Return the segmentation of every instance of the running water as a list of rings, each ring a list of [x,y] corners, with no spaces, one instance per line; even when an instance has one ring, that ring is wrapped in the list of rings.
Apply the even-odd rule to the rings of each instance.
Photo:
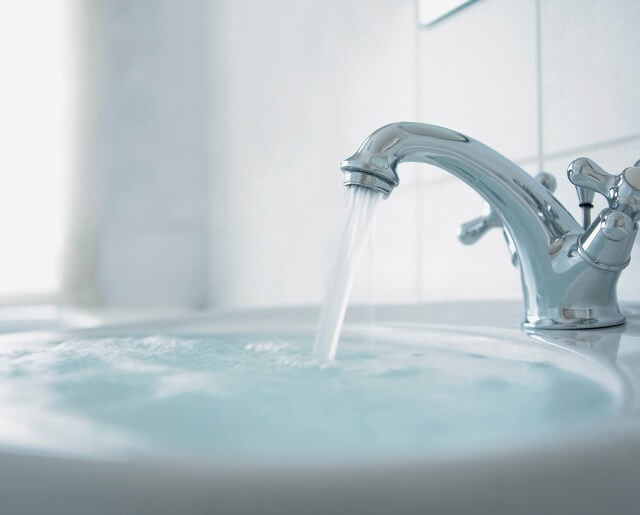
[[[348,192],[348,207],[347,220],[341,243],[330,274],[319,322],[314,345],[314,354],[318,359],[333,360],[335,357],[349,297],[352,288],[356,267],[360,260],[361,254],[373,226],[376,207],[381,197],[380,193],[372,189],[356,186],[350,186]]]

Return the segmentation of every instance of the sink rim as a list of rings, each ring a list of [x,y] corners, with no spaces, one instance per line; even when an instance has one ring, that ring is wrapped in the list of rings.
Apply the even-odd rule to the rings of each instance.
[[[309,313],[316,313],[313,309],[270,308],[265,310],[238,310],[179,317],[172,319],[109,325],[90,328],[41,331],[0,335],[0,344],[33,345],[42,345],[42,340],[84,337],[91,338],[107,337],[124,333],[128,336],[145,335],[156,333],[199,334],[206,332],[213,334],[236,333],[251,334],[259,332],[278,335],[289,334],[309,334],[313,329],[310,319],[315,323],[315,316],[309,317]],[[638,400],[627,377],[611,366],[600,353],[557,343],[532,341],[529,335],[517,329],[506,327],[486,327],[470,325],[454,326],[424,322],[388,320],[374,329],[376,336],[382,339],[385,332],[392,332],[391,338],[395,340],[424,331],[446,333],[450,335],[466,335],[475,338],[490,339],[495,344],[513,349],[514,343],[521,350],[553,356],[552,362],[560,368],[580,374],[599,384],[609,392],[617,402],[616,409],[618,413],[615,423],[622,422],[621,426],[632,424],[635,404]],[[562,433],[555,442],[535,442],[517,447],[543,449],[563,448],[567,445],[582,440],[586,442],[601,439],[604,427],[611,428],[609,423],[599,425],[592,431],[586,430],[579,436]],[[470,459],[468,454],[448,456],[423,456],[414,460],[399,458],[391,463],[439,463]],[[363,325],[357,316],[352,316],[345,328],[346,333],[372,332],[371,326]],[[188,459],[146,456],[133,456],[120,461],[129,462],[155,460],[163,462],[188,462],[193,461]],[[518,449],[510,448],[503,451],[493,449],[485,453],[479,451],[477,455],[511,455]],[[26,449],[18,452],[1,447],[0,454],[33,454]],[[482,352],[489,355],[505,356],[487,346]],[[101,458],[83,457],[73,458],[98,462],[111,461]],[[274,463],[273,469],[296,468],[295,464],[279,465]],[[288,318],[294,312],[305,314],[292,323]],[[244,326],[239,332],[239,324],[251,322],[251,327]],[[329,468],[334,465],[314,465],[314,467]],[[225,462],[222,467],[236,466]],[[438,344],[429,343],[431,347],[438,348]],[[216,463],[210,463],[211,467],[216,468]],[[256,465],[262,469],[268,465]]]
[[[237,513],[288,513],[305,506],[327,513],[366,512],[370,514],[389,513],[390,507],[397,513],[433,512],[454,514],[474,511],[509,514],[565,512],[571,507],[583,515],[601,513],[604,507],[619,514],[634,513],[640,501],[636,471],[640,463],[640,435],[638,420],[632,420],[610,432],[575,435],[573,439],[549,442],[545,448],[521,448],[508,452],[450,460],[375,466],[330,468],[218,468],[214,464],[146,461],[124,463],[0,452],[0,490],[5,508],[24,511],[29,502],[52,512],[85,513],[101,507],[106,514],[114,503],[139,513],[156,513],[180,507],[195,512],[205,506]],[[483,328],[482,312],[489,310],[486,324],[516,332],[521,310],[521,302],[490,302],[376,307],[376,318],[389,324],[426,323],[446,319],[446,313],[464,328]],[[243,319],[249,315],[278,323],[277,314],[296,312],[299,320],[315,321],[317,307],[288,308],[284,307],[252,310],[226,310],[188,318]],[[624,336],[640,337],[640,304],[629,306],[627,326],[618,329]],[[349,315],[350,324],[367,318],[367,308],[355,308]],[[632,367],[633,361],[627,353],[619,353],[617,365]],[[52,333],[38,331],[27,334],[13,334],[17,338]],[[133,324],[114,324],[107,327],[125,329]],[[479,317],[468,316],[469,310],[480,313]],[[637,379],[637,369],[628,368]]]

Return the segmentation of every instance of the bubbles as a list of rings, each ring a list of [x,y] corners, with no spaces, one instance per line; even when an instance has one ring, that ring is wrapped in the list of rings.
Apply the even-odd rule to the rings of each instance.
[[[233,463],[336,463],[441,456],[520,445],[554,436],[559,432],[608,420],[616,415],[617,399],[602,384],[556,366],[548,354],[517,358],[483,354],[487,341],[447,347],[446,337],[438,336],[438,346],[421,343],[426,337],[408,342],[373,338],[369,331],[364,339],[354,335],[343,339],[340,361],[319,361],[311,356],[312,336],[265,336],[248,334],[116,336],[71,339],[0,349],[0,430],[0,445],[47,452],[115,458],[140,454]]]
[[[294,347],[290,344],[286,342],[278,341],[265,341],[267,342],[250,343],[245,345],[245,350],[249,351],[258,352],[278,353],[277,352],[292,350]]]

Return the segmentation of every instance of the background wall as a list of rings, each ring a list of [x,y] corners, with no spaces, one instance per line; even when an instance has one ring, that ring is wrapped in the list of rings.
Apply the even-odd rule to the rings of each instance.
[[[210,2],[206,0],[175,1],[171,0],[86,0],[79,2],[83,44],[80,49],[81,86],[79,152],[78,166],[73,180],[74,198],[65,274],[65,300],[75,304],[92,304],[121,307],[158,306],[197,308],[208,304],[209,238],[209,138]]]
[[[565,169],[571,160],[582,155],[593,158],[613,174],[640,159],[640,107],[634,85],[638,83],[637,51],[640,47],[640,33],[633,27],[640,14],[638,1],[481,0],[431,27],[420,27],[414,0],[364,0],[315,2],[246,0],[215,3],[214,71],[225,80],[218,87],[213,106],[212,234],[211,301],[216,306],[319,302],[332,250],[339,235],[342,202],[338,161],[350,154],[373,129],[392,120],[413,119],[450,127],[485,142],[535,174],[540,168],[555,174],[559,182],[557,196],[578,218],[579,214],[573,186],[566,180]],[[439,170],[417,164],[401,171],[401,186],[380,206],[374,242],[359,273],[353,297],[359,302],[407,302],[478,298],[520,298],[519,272],[511,267],[501,231],[493,231],[472,247],[461,246],[455,237],[459,224],[480,214],[483,200],[468,186]],[[640,261],[637,256],[621,279],[620,296],[627,299],[639,297]]]
[[[212,231],[211,301],[214,306],[319,303],[343,218],[343,187],[338,162],[354,151],[370,131],[391,120],[416,118],[416,8],[414,0],[358,0],[294,1],[231,0],[214,2],[213,56],[216,87],[213,92],[212,179],[211,185]],[[410,188],[400,188],[396,200],[381,209],[379,225],[381,238],[386,238],[388,211],[394,211],[393,238],[375,251],[376,264],[385,270],[377,284],[389,285],[395,299],[415,297],[416,255],[416,197]],[[356,287],[356,299],[363,300],[370,294],[370,263],[365,260]]]
[[[558,176],[558,198],[579,217],[574,189],[564,176],[568,162],[584,154],[616,174],[640,158],[640,103],[636,100],[639,3],[634,0],[479,0],[431,27],[419,26],[418,0],[187,0],[86,0],[82,51],[81,156],[76,179],[65,292],[69,301],[117,306],[225,307],[320,303],[327,276],[344,220],[342,176],[337,165],[373,130],[391,121],[416,120],[452,127],[490,145],[534,174],[542,168]],[[424,165],[401,165],[401,185],[379,208],[375,237],[359,269],[353,296],[356,302],[390,303],[521,297],[519,273],[512,266],[500,231],[492,231],[470,248],[458,243],[458,225],[482,213],[483,201],[473,190],[447,173]],[[640,260],[637,255],[620,282],[621,299],[639,298]]]
[[[570,161],[579,156],[591,157],[612,173],[617,173],[640,158],[640,109],[632,83],[637,81],[637,52],[640,47],[640,37],[632,26],[640,11],[639,2],[620,0],[615,1],[485,0],[472,5],[433,27],[420,30],[421,119],[459,129],[494,147],[534,174],[540,169],[554,173],[558,180],[557,196],[576,217],[580,216],[573,187],[566,178],[565,170]],[[499,230],[487,236],[472,249],[456,249],[443,228],[441,244],[447,249],[443,254],[455,257],[448,268],[445,260],[436,258],[431,264],[443,271],[434,281],[425,276],[426,298],[464,296],[482,298],[488,291],[499,297],[519,295],[517,277],[507,265]],[[640,261],[636,258],[620,279],[620,298],[639,298]],[[457,203],[471,205],[471,195],[463,185],[449,179],[452,184],[439,186]],[[426,205],[444,210],[443,195],[434,195],[427,184],[419,196]],[[448,288],[447,282],[458,284],[456,288]]]

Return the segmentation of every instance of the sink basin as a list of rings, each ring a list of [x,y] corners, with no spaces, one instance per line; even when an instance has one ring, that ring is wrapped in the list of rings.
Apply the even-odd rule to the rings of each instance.
[[[164,484],[170,484],[178,499],[202,502],[224,487],[233,490],[256,481],[262,486],[246,494],[260,506],[261,495],[273,496],[288,484],[301,486],[305,495],[282,498],[288,502],[309,502],[338,477],[368,491],[384,477],[388,489],[411,471],[425,481],[413,494],[443,495],[446,489],[431,490],[454,470],[464,477],[480,466],[492,467],[492,474],[518,463],[517,472],[524,474],[544,456],[557,457],[570,452],[585,459],[585,449],[604,449],[613,443],[629,443],[637,428],[634,320],[627,329],[526,334],[510,326],[510,308],[501,310],[506,322],[483,327],[474,320],[485,307],[457,305],[376,308],[376,325],[365,323],[371,316],[367,309],[351,309],[336,362],[319,362],[311,356],[316,310],[303,308],[226,312],[161,321],[84,330],[14,334],[0,336],[0,479],[17,484],[15,470],[29,470],[29,484],[46,488],[73,488],[74,477],[96,495],[119,490],[124,507],[135,498],[136,512],[157,511]],[[158,496],[140,505],[130,481],[154,490]],[[60,511],[82,511],[83,498],[60,501]],[[348,497],[372,514],[381,507],[364,497]],[[19,499],[15,489],[1,493],[4,499]],[[226,500],[228,509],[239,510],[237,497]],[[462,323],[446,323],[455,311]],[[278,485],[263,483],[265,473]]]
[[[343,335],[338,361],[321,363],[311,356],[313,332],[277,330],[245,324],[234,330],[188,322],[174,325],[64,333],[31,340],[27,345],[7,338],[0,350],[3,419],[12,421],[0,427],[0,446],[52,454],[126,460],[141,456],[204,460],[216,464],[343,464],[421,460],[544,443],[546,439],[608,423],[619,415],[625,400],[624,381],[610,368],[590,355],[512,335],[489,335],[446,328],[395,329],[351,329]]]

